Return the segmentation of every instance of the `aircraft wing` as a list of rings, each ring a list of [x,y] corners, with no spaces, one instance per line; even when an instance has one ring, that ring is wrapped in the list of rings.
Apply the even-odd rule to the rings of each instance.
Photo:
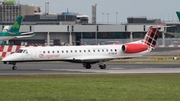
[[[17,36],[16,33],[11,32],[7,32],[12,36],[16,36],[16,38],[31,37],[35,35],[35,33],[33,32],[29,32],[21,33],[21,35]]]
[[[27,35],[15,36],[15,38],[22,38],[31,37],[35,35],[36,34],[30,34],[32,35]]]
[[[26,33],[21,33],[21,35],[24,35],[35,34],[34,32],[24,32]]]
[[[106,56],[100,55],[102,56],[97,56],[99,55],[95,56],[88,55],[86,56],[77,56],[64,59],[67,60],[77,60],[85,62],[96,62],[101,60],[106,61],[113,60],[111,59],[120,58],[118,57]]]

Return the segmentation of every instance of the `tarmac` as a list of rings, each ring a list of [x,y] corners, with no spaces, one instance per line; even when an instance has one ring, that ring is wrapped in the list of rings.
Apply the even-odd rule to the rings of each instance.
[[[104,70],[103,70],[98,67],[98,64],[94,64],[91,69],[87,69],[83,68],[82,64],[73,63],[61,62],[45,62],[47,63],[41,62],[35,62],[30,63],[17,63],[17,65],[16,65],[18,69],[16,70],[12,70],[12,65],[8,65],[1,63],[0,64],[0,75],[22,75],[41,74],[120,74],[139,73],[180,73],[180,63],[145,63],[141,62],[133,63],[108,63],[110,62],[105,63],[107,68]]]

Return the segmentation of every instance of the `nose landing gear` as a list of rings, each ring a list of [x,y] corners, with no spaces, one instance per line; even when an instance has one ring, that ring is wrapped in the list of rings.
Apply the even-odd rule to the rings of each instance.
[[[17,68],[14,64],[12,68],[13,70],[17,70]]]
[[[17,62],[4,62],[4,64],[12,64],[13,65],[12,70],[17,70],[16,63]]]
[[[16,63],[12,63],[13,65],[12,69],[15,70],[17,70]]]

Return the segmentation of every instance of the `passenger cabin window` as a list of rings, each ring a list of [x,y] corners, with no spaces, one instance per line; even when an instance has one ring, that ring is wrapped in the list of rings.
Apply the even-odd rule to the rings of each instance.
[[[83,51],[86,52],[86,50]]]
[[[64,51],[61,52],[64,53]]]
[[[54,53],[54,51],[51,52]]]
[[[15,52],[17,53],[22,53],[24,51],[21,49],[17,51]]]
[[[72,53],[73,53],[72,49],[71,52]]]
[[[90,50],[87,51],[90,52]]]
[[[59,51],[56,52],[59,53]]]
[[[114,50],[117,51],[117,49]]]
[[[77,50],[74,51],[77,52]]]
[[[50,53],[50,51],[47,52]]]
[[[45,51],[42,52],[45,54]]]

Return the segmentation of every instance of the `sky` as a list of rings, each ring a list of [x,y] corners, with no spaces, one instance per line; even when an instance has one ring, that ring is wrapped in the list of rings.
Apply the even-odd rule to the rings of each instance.
[[[97,22],[100,23],[118,23],[118,24],[122,23],[126,23],[128,17],[146,17],[149,19],[153,19],[160,18],[163,20],[173,21],[177,21],[178,19],[175,12],[178,11],[180,11],[180,0],[48,0],[18,0],[21,4],[25,4],[37,6],[39,7],[40,6],[42,11],[45,12],[45,2],[49,2],[49,12],[52,13],[59,13],[66,12],[68,8],[69,12],[73,12],[81,14],[84,14],[89,16],[89,22],[91,22],[92,12],[92,5],[98,4],[97,5]]]

